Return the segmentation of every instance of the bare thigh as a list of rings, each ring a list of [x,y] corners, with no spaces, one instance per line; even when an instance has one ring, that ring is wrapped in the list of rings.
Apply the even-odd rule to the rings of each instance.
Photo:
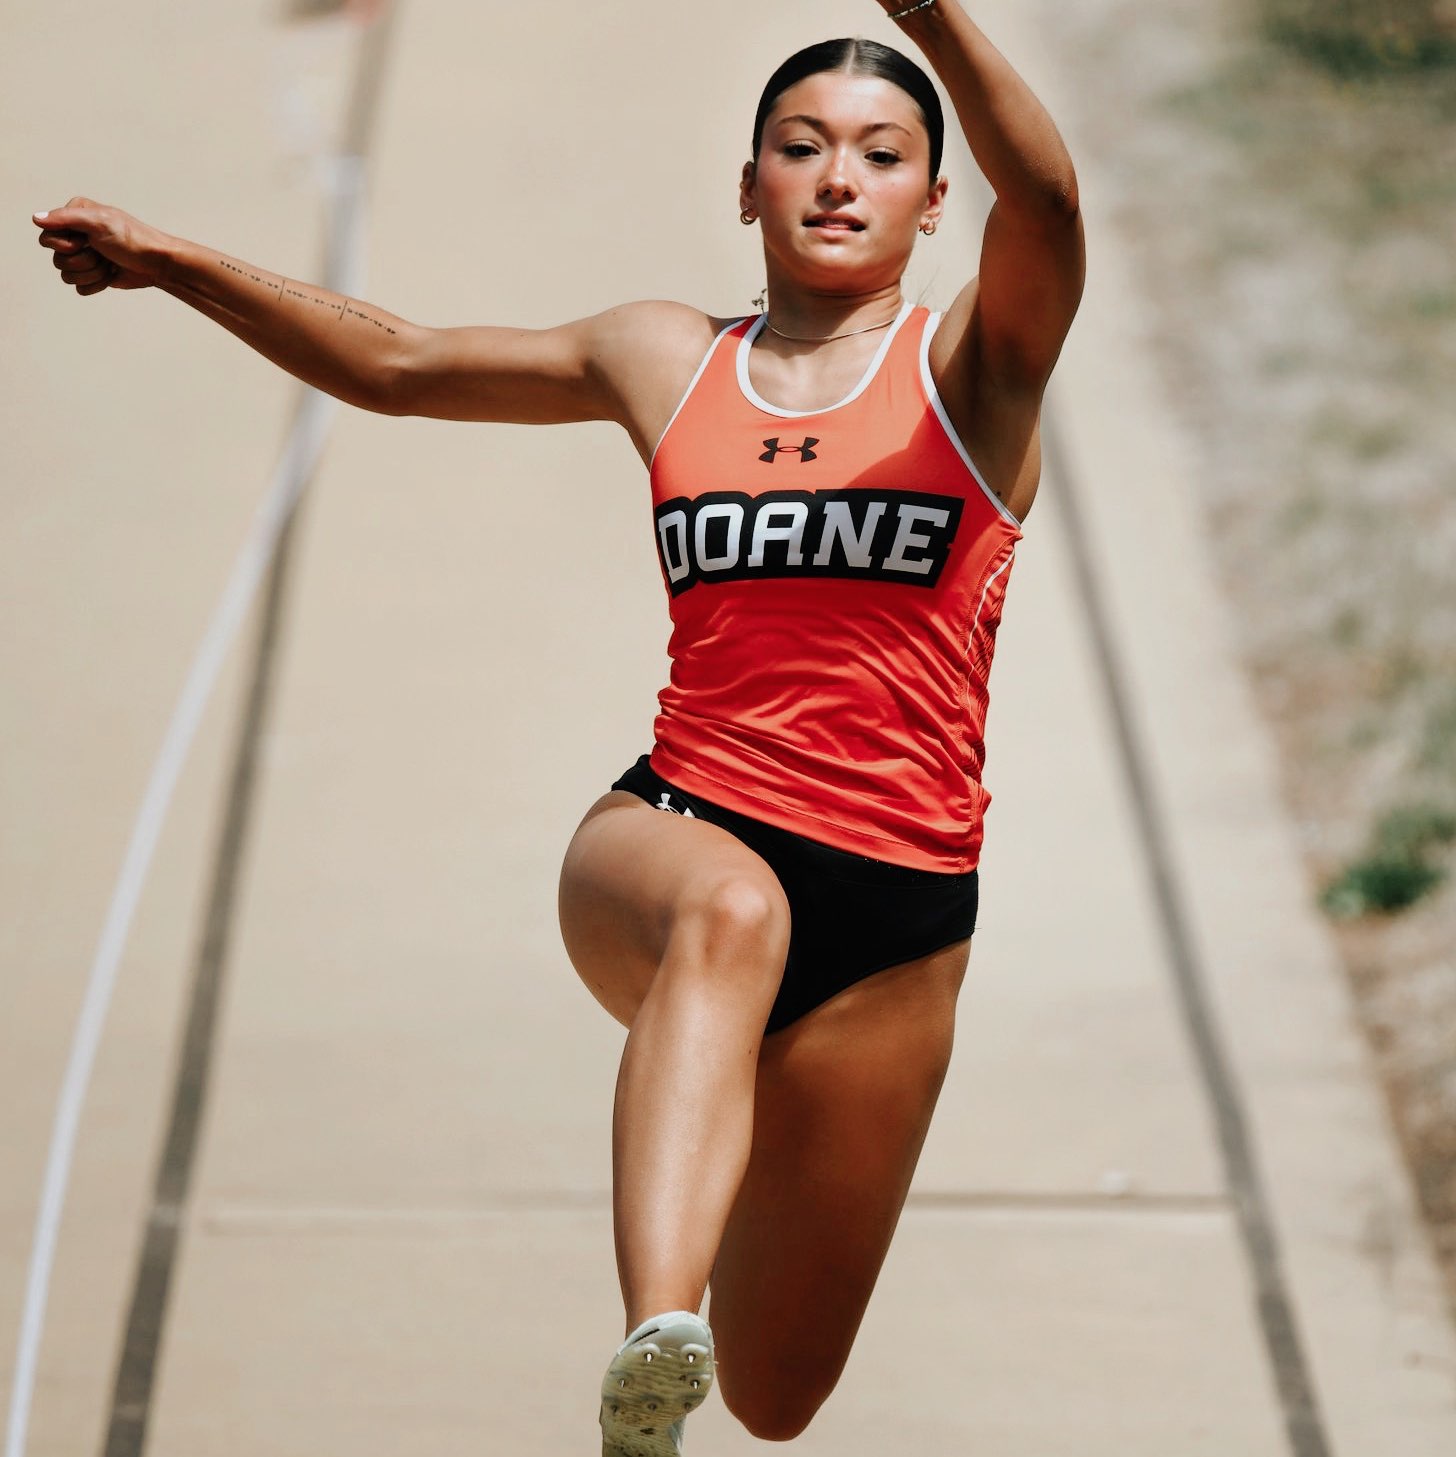
[[[574,837],[563,868],[560,904],[563,938],[578,973],[604,1007],[629,1029],[618,1076],[613,1118],[613,1223],[627,1328],[663,1310],[698,1309],[750,1154],[757,1064],[768,1016],[782,978],[789,935],[789,911],[777,879],[763,861],[727,832],[697,819],[666,814],[623,792],[599,800]]]
[[[600,798],[584,818],[567,850],[560,881],[559,914],[565,948],[578,974],[604,1008],[622,1024],[630,1027],[660,967],[678,942],[702,943],[680,947],[688,958],[721,967],[741,967],[744,994],[761,998],[766,991],[765,1016],[780,979],[789,930],[788,908],[776,876],[761,858],[728,832],[703,820],[662,812],[623,790]]]
[[[949,1061],[953,1037],[955,1001],[967,965],[969,942],[962,942],[921,960],[869,977],[765,1041],[758,1066],[753,1137],[748,1168],[723,1236],[711,1283],[711,1317],[719,1352],[721,1389],[728,1405],[754,1436],[786,1440],[803,1429],[838,1381],[897,1225]]]

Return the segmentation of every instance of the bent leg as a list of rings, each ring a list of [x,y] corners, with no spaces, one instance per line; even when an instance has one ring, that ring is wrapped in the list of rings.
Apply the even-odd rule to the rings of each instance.
[[[727,1225],[712,1278],[711,1317],[719,1353],[719,1385],[728,1406],[755,1437],[784,1440],[801,1433],[832,1390],[844,1367],[899,1218],[949,1061],[953,1037],[955,1001],[967,962],[969,943],[963,942],[921,960],[866,978],[767,1040],[759,1061],[754,1132],[749,1166]]]
[[[789,934],[789,914],[779,883],[766,864],[731,835],[703,821],[666,814],[619,791],[604,797],[584,820],[568,850],[562,874],[559,912],[566,949],[580,976],[607,1010],[630,1029],[619,1072],[613,1126],[613,1198],[615,1238],[628,1330],[662,1311],[699,1309],[723,1229],[747,1165],[753,1125],[755,1079],[764,1026],[781,978]]]

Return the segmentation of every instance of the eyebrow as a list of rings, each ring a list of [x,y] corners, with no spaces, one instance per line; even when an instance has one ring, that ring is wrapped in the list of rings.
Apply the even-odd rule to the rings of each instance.
[[[796,114],[776,119],[775,126],[798,122],[807,124],[824,135],[828,135],[828,129],[821,119],[805,114]],[[899,130],[909,136],[914,136],[910,129],[898,123],[883,121],[869,125],[861,130],[861,138],[877,131],[888,129]]]

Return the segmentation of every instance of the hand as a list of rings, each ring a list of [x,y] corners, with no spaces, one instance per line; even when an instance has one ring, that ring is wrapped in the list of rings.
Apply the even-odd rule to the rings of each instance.
[[[109,289],[141,289],[163,281],[170,238],[118,209],[75,196],[66,205],[32,217],[41,231],[37,242],[53,251],[53,262],[63,282],[76,288],[79,295],[90,295]]]

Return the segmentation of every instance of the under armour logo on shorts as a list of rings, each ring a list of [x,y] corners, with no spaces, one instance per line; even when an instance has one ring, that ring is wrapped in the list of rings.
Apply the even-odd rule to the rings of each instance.
[[[806,463],[816,459],[816,453],[813,449],[819,442],[818,438],[806,436],[801,446],[780,446],[778,436],[762,441],[766,449],[757,459],[772,464],[779,453],[798,453],[801,463]]]
[[[692,810],[685,802],[679,801],[675,804],[673,795],[668,791],[662,791],[659,802],[653,807],[671,814],[689,818],[695,817]]]

